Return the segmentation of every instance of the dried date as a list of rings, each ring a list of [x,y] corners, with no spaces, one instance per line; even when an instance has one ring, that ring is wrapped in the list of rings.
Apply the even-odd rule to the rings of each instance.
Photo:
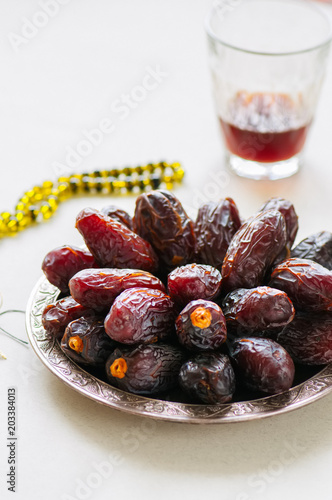
[[[221,288],[222,280],[220,272],[214,267],[207,265],[194,264],[179,267],[172,271],[168,276],[167,287],[168,285],[168,292],[172,299],[178,306],[183,307],[188,303],[193,300],[199,299],[212,300],[218,297]]]
[[[223,263],[222,269],[223,289],[226,293],[238,288],[251,288],[256,287],[262,284],[266,272],[285,246],[286,242],[286,227],[283,215],[279,211],[269,210],[260,213],[252,217],[246,221],[235,234],[230,244]]]
[[[151,274],[145,271],[129,269],[119,269],[104,268],[100,269],[93,269],[80,271],[70,280],[69,285],[71,294],[74,299],[81,304],[99,311],[110,308],[116,297],[126,289],[140,287],[155,289],[165,292],[165,288],[162,282],[157,278]]]
[[[124,210],[114,205],[109,205],[101,209],[101,213],[125,225],[125,226],[131,230],[133,230],[133,221],[131,216]]]
[[[108,357],[115,349],[117,344],[111,340],[105,332],[104,325],[104,318],[96,317],[82,317],[69,323],[61,340],[61,349],[72,359],[81,364],[94,366],[103,365]]]
[[[231,356],[235,365],[235,372],[238,381],[251,390],[258,391],[270,394],[277,394],[287,390],[291,387],[294,379],[295,371],[294,363],[291,357],[285,349],[278,343],[268,338],[246,337],[234,341],[231,347]]]
[[[278,336],[277,341],[287,350],[294,360],[300,363],[308,365],[322,365],[332,362],[332,318],[331,314],[325,313],[317,315],[297,315],[292,323],[286,326]]]
[[[203,205],[199,208],[195,225],[195,230],[197,238],[197,262],[212,265],[220,270],[229,245],[232,238],[241,225],[241,221],[238,209],[232,198],[226,198],[217,202],[211,201]]]
[[[66,297],[57,301],[53,304],[48,305],[43,311],[42,316],[42,322],[43,326],[48,333],[59,340],[61,340],[67,326],[70,322],[83,316],[92,316],[96,314],[91,308],[83,306],[77,302],[71,297]]]
[[[243,328],[249,330],[262,330],[284,326],[293,320],[295,314],[295,310],[291,301],[285,292],[280,290],[265,286],[249,289],[239,289],[232,292],[225,297],[222,304],[222,309],[227,322],[227,326],[231,325],[241,331]]]
[[[299,258],[312,260],[325,267],[330,270],[332,270],[332,233],[327,231],[322,231],[309,236],[300,242],[291,252],[291,258]]]
[[[208,354],[202,353],[182,365],[179,375],[179,383],[183,390],[196,400],[208,404],[217,404],[229,402],[234,394],[236,384],[234,371],[229,360],[228,356],[220,353],[212,353]]]
[[[195,252],[196,246],[196,239],[193,222],[188,216],[179,200],[171,193],[167,191],[158,190],[137,196],[136,205],[134,217],[134,229],[140,236],[150,242],[152,246],[157,253],[160,260],[163,265],[167,270],[171,270],[178,266],[181,266],[191,262]]]
[[[189,350],[196,351],[202,351],[215,350],[221,346],[226,340],[227,336],[226,322],[221,308],[213,302],[204,300],[194,300],[188,304],[181,312],[177,318],[175,323],[177,335],[180,343]]]
[[[169,338],[174,330],[174,321],[175,317],[174,304],[170,297],[160,290],[156,290],[145,288],[132,288],[121,293],[115,300],[108,314],[105,319],[105,332],[115,341],[131,345],[142,343],[151,343]]]
[[[304,312],[332,311],[332,272],[314,261],[303,259],[291,258],[279,264],[273,271],[269,286],[285,291],[292,301],[296,309],[306,311]]]
[[[58,288],[64,293],[68,293],[68,283],[71,277],[81,270],[88,268],[96,268],[100,266],[89,251],[73,246],[66,245],[54,249],[47,253],[42,263],[42,269],[49,282]]]
[[[156,271],[158,264],[158,260],[156,255],[149,243],[122,224],[94,209],[90,208],[86,208],[79,213],[76,220],[76,227],[82,235],[88,248],[101,265],[105,267],[141,269],[150,272]]]
[[[291,249],[296,237],[298,230],[298,217],[295,210],[294,205],[288,200],[281,198],[271,198],[260,208],[260,212],[268,210],[277,210],[283,214],[285,220],[287,236],[286,245],[289,251]]]
[[[179,372],[184,359],[184,355],[180,349],[170,345],[160,344],[144,345],[142,344],[134,348],[119,347],[111,354],[106,363],[106,373],[109,383],[121,389],[135,394],[148,395],[152,395],[164,391],[168,391],[177,385]]]

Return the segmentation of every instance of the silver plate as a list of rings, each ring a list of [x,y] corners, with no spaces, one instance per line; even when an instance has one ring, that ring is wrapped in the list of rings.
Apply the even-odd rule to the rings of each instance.
[[[332,389],[332,362],[316,375],[302,383],[281,394],[250,401],[215,405],[193,405],[154,399],[133,395],[120,390],[94,377],[68,358],[62,351],[57,341],[44,330],[41,320],[42,311],[49,304],[54,303],[59,293],[58,289],[52,285],[43,277],[37,283],[31,294],[27,307],[26,326],[30,343],[35,352],[42,362],[61,380],[73,389],[97,402],[115,409],[142,416],[176,422],[197,423],[201,424],[238,422],[257,419],[287,412],[307,405],[328,394]]]

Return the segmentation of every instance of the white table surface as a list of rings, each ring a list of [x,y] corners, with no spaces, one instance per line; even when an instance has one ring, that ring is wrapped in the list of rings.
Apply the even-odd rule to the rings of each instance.
[[[235,198],[243,216],[250,216],[269,196],[282,196],[292,200],[298,213],[300,225],[298,241],[309,234],[323,229],[332,230],[331,206],[332,170],[331,116],[332,108],[332,57],[316,117],[306,148],[306,163],[300,174],[287,180],[261,183],[237,178],[224,170],[223,149],[211,97],[203,19],[211,2],[207,0],[127,0],[63,1],[53,16],[40,14],[46,1],[19,0],[11,1],[0,0],[0,107],[1,167],[0,200],[1,210],[12,210],[23,191],[47,179],[55,179],[70,147],[75,149],[84,138],[84,131],[91,131],[107,118],[113,123],[113,129],[75,168],[80,172],[103,166],[135,165],[163,159],[182,162],[186,170],[185,183],[175,192],[191,215],[195,215],[200,201],[228,196]],[[189,425],[149,421],[101,406],[68,388],[44,367],[33,352],[0,334],[0,348],[8,357],[0,362],[0,497],[27,500],[120,499],[193,499],[258,500],[330,498],[332,447],[332,395],[309,406],[281,416],[247,423],[215,425]],[[81,244],[81,239],[74,227],[75,215],[85,206],[101,207],[110,201],[132,212],[135,198],[96,198],[77,198],[62,205],[53,220],[0,242],[0,289],[3,300],[2,310],[16,308],[25,309],[30,292],[41,273],[41,261],[49,250],[64,243]],[[17,490],[15,494],[7,490],[7,389],[12,386],[17,389]],[[156,70],[160,73],[157,83],[125,118],[117,107],[124,94],[135,93],[148,73]],[[0,316],[0,324],[22,338],[26,338],[23,315]],[[32,31],[31,21],[43,26]]]

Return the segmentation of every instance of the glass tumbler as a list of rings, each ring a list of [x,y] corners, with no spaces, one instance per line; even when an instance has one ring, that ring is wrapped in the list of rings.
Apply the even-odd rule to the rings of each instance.
[[[302,151],[312,122],[326,69],[331,39],[331,22],[321,9],[307,0],[218,0],[213,6],[206,19],[206,28],[209,44],[209,59],[217,112],[226,149],[228,166],[240,176],[256,179],[278,179],[290,176],[297,172],[302,162]]]

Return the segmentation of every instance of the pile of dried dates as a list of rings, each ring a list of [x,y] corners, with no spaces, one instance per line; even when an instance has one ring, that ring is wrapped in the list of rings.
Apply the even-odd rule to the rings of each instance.
[[[87,249],[63,246],[50,251],[43,261],[42,268],[48,280],[61,291],[57,302],[46,307],[42,314],[43,327],[59,341],[62,349],[72,360],[119,389],[136,394],[194,403],[216,404],[281,393],[332,361],[332,233],[325,231],[310,236],[293,248],[298,228],[298,218],[292,203],[282,198],[269,199],[250,219],[242,221],[235,203],[230,197],[200,206],[195,222],[189,218],[180,202],[170,191],[157,190],[137,196],[134,217],[112,205],[99,211],[91,208],[83,209],[77,216],[76,227],[83,237]]]

